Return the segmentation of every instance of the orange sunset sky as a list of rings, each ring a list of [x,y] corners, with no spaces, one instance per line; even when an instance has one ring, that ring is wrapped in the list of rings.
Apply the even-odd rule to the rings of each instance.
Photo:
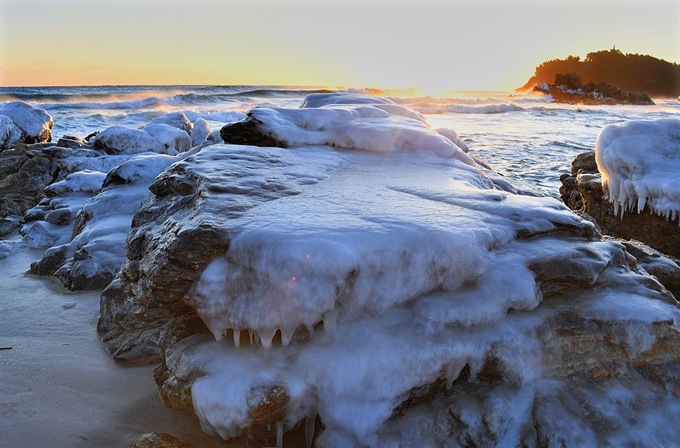
[[[71,1],[0,0],[0,86],[155,84],[284,85],[376,87],[420,87],[424,89],[470,89],[511,90],[525,83],[541,61],[616,47],[626,53],[649,54],[675,63],[680,60],[680,1],[631,1],[595,0],[587,2],[569,1],[437,1],[433,2],[345,1],[233,1],[89,0]]]

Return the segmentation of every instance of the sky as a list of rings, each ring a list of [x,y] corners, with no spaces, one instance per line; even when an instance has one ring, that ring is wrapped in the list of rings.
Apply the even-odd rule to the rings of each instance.
[[[420,87],[425,93],[442,89],[511,90],[524,84],[542,61],[617,47],[625,53],[649,54],[672,62],[680,62],[680,1],[647,0],[533,1],[395,1],[377,0],[351,1],[185,0],[0,0],[0,86],[166,84],[195,85],[275,85],[394,88]]]

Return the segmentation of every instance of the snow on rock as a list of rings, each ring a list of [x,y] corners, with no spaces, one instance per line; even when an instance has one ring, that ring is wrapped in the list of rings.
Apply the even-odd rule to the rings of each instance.
[[[146,152],[152,152],[162,154],[176,155],[191,148],[191,137],[184,131],[164,123],[146,125],[142,130],[116,126],[109,127],[94,138],[94,148],[104,150],[109,154],[136,154]]]
[[[620,214],[610,201],[611,197],[602,184],[602,176],[598,169],[595,156],[595,150],[579,154],[572,160],[571,174],[563,174],[560,178],[561,183],[560,192],[563,201],[572,209],[580,213],[584,213],[596,221],[601,233],[625,240],[633,240],[640,241],[667,255],[680,258],[680,240],[677,222],[667,219],[663,216],[651,213],[630,213]],[[680,283],[676,286],[670,286],[662,281],[668,288],[674,291],[680,291]]]
[[[192,134],[194,125],[191,122],[183,112],[174,112],[153,119],[146,125],[148,126],[158,124],[165,124],[176,128],[186,132],[188,134]]]
[[[603,129],[598,138],[596,148],[596,158],[598,169],[602,175],[602,184],[608,193],[610,200],[614,205],[616,215],[621,210],[621,216],[627,210],[642,212],[645,207],[649,207],[650,211],[674,221],[680,211],[680,119],[662,119],[654,121],[630,121],[620,125],[610,125]]]
[[[190,136],[185,131],[166,124],[148,124],[143,130],[148,133],[159,141],[163,147],[162,151],[159,151],[163,154],[175,155],[187,151],[192,148],[192,141]]]
[[[31,272],[40,275],[55,275],[70,290],[102,289],[111,282],[120,269],[125,257],[124,241],[129,231],[132,217],[139,208],[148,192],[148,186],[159,173],[173,163],[191,154],[187,152],[177,156],[158,154],[144,154],[133,156],[107,173],[82,171],[69,175],[64,180],[51,185],[46,189],[53,197],[42,206],[43,219],[49,223],[51,215],[69,209],[68,219],[63,223],[74,224],[66,239],[62,231],[60,237],[53,242],[41,260],[31,265]],[[22,230],[28,240],[48,243],[47,239],[37,240],[36,230],[43,230],[45,223],[38,221]],[[57,235],[57,229],[52,228],[53,234]]]
[[[192,147],[198,146],[205,141],[212,131],[209,124],[206,119],[198,117],[192,125],[193,129],[191,133]]]
[[[339,148],[384,152],[417,152],[433,153],[458,159],[471,166],[477,166],[473,158],[466,154],[464,149],[450,139],[430,128],[422,116],[403,106],[397,105],[382,99],[373,103],[374,98],[357,95],[350,95],[349,103],[336,99],[337,94],[315,94],[315,98],[304,103],[301,109],[267,108],[255,108],[250,111],[246,120],[224,126],[221,131],[221,136],[226,143],[243,144],[244,141],[253,140],[252,134],[259,134],[260,138],[254,144],[261,146],[272,146],[293,147],[323,145]],[[351,99],[356,97],[357,103],[352,104]]]
[[[154,373],[165,405],[195,412],[204,430],[229,439],[245,432],[264,434],[268,424],[279,433],[307,420],[307,434],[314,434],[313,423],[317,414],[324,426],[315,446],[346,446],[531,445],[547,440],[607,445],[648,435],[650,444],[667,445],[680,437],[676,422],[680,415],[675,395],[680,391],[679,304],[654,278],[631,268],[632,257],[616,242],[601,239],[593,226],[552,198],[526,196],[502,190],[452,142],[415,119],[373,107],[362,99],[360,104],[336,104],[298,110],[258,109],[251,111],[251,129],[287,144],[285,148],[219,144],[197,149],[159,174],[149,187],[151,194],[135,215],[126,241],[127,255],[119,276],[102,295],[100,325],[115,357],[135,362],[162,360]]]
[[[36,143],[50,142],[52,137],[51,132],[53,125],[53,118],[44,110],[35,108],[27,103],[19,101],[5,103],[0,109],[0,116],[7,116],[21,132],[21,136],[20,141],[27,144]],[[7,133],[8,126],[5,121],[0,121],[0,137],[2,137],[3,127]],[[16,136],[16,129],[9,127],[9,132]],[[4,149],[9,149],[6,145]]]
[[[18,143],[22,141],[22,131],[14,123],[10,118],[4,115],[0,115],[0,151],[12,148]]]

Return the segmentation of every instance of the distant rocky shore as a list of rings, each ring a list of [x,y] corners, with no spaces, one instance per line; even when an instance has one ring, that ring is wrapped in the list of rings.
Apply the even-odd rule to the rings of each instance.
[[[619,86],[609,83],[593,83],[592,81],[584,85],[581,78],[577,75],[573,73],[556,75],[554,83],[550,84],[545,83],[536,85],[533,90],[537,92],[548,94],[552,96],[554,101],[560,103],[593,105],[610,104],[655,105],[653,101],[646,93],[638,92],[624,92]]]

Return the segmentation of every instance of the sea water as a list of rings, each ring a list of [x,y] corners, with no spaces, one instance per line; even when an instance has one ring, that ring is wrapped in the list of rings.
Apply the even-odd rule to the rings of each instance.
[[[440,97],[420,96],[416,90],[392,91],[378,91],[374,89],[349,89],[357,93],[379,94],[422,113],[432,127],[453,129],[463,138],[473,155],[484,160],[500,174],[506,176],[513,182],[525,182],[546,195],[559,197],[560,174],[569,172],[571,160],[580,152],[594,149],[598,134],[606,125],[622,123],[631,120],[651,120],[680,117],[680,102],[670,99],[655,99],[656,106],[590,106],[553,103],[551,97],[543,94],[487,91],[444,91]],[[207,120],[213,130],[219,130],[223,125],[244,118],[248,111],[256,106],[298,107],[307,94],[335,90],[323,88],[256,86],[94,86],[90,87],[20,87],[0,88],[0,106],[11,101],[23,101],[47,111],[54,119],[53,138],[57,139],[64,135],[78,135],[82,137],[115,125],[137,128],[162,115],[172,112],[184,112],[192,122],[199,118]]]

